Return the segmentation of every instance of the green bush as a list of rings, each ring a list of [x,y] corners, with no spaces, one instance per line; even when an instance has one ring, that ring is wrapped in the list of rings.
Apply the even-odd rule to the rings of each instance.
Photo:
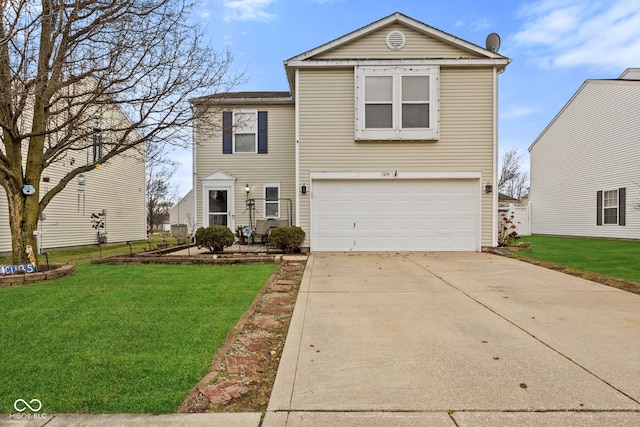
[[[231,230],[225,226],[219,225],[215,225],[206,228],[200,227],[195,234],[197,245],[203,247],[208,247],[211,253],[221,252],[225,247],[230,246],[235,242],[235,237]]]
[[[306,233],[299,227],[293,226],[287,226],[285,227],[278,227],[273,229],[269,234],[268,239],[270,244],[282,250],[287,253],[291,253],[295,250],[299,248],[304,241]]]

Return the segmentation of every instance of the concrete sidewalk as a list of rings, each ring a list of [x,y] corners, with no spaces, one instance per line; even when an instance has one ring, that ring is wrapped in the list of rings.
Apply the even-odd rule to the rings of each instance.
[[[309,258],[268,410],[262,426],[337,425],[436,425],[449,426],[506,425],[531,426],[567,425],[586,426],[640,426],[640,296],[510,259],[481,253],[341,254],[316,254]]]
[[[251,427],[260,425],[261,413],[247,413],[243,414],[227,413],[213,413],[211,414],[180,414],[158,415],[130,414],[62,414],[58,415],[38,414],[34,415],[24,414],[21,419],[21,414],[0,418],[0,426],[41,427],[148,427],[156,426],[161,427]]]

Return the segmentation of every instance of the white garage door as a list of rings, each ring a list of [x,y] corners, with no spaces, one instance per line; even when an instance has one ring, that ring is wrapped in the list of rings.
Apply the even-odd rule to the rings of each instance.
[[[478,235],[480,208],[479,185],[477,180],[461,179],[391,180],[314,180],[312,187],[312,218],[311,249],[315,251],[475,251],[479,249]]]

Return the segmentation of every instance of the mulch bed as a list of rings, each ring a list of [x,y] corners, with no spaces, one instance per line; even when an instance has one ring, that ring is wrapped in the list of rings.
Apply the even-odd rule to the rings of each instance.
[[[261,412],[266,411],[277,371],[305,266],[306,260],[298,259],[292,262],[284,259],[257,296],[249,309],[228,336],[226,341],[212,362],[210,371],[192,390],[182,404],[179,411],[183,413],[206,412]]]

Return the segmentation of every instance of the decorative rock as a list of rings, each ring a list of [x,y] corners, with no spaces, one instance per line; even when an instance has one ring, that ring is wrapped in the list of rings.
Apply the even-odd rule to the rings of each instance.
[[[254,356],[230,355],[225,356],[225,360],[227,368],[227,372],[233,374],[245,374],[257,372],[259,368],[258,358]]]
[[[260,307],[257,311],[264,314],[276,315],[276,316],[285,314],[290,310],[286,307],[281,305],[277,306],[272,306]]]
[[[279,297],[275,297],[271,298],[271,304],[274,305],[288,305],[294,303],[294,299],[295,298],[291,297],[277,296]]]
[[[268,348],[272,345],[272,341],[266,337],[257,335],[258,336],[249,336],[241,337],[238,339],[248,350],[253,351],[257,351],[262,350]]]
[[[266,329],[267,330],[280,328],[283,324],[280,322],[276,320],[268,318],[261,318],[263,319],[258,319],[253,322],[252,324],[257,327],[262,329]]]
[[[229,403],[233,398],[238,398],[249,391],[240,382],[233,380],[229,380],[222,383],[210,386],[200,389],[200,392],[214,405]]]

